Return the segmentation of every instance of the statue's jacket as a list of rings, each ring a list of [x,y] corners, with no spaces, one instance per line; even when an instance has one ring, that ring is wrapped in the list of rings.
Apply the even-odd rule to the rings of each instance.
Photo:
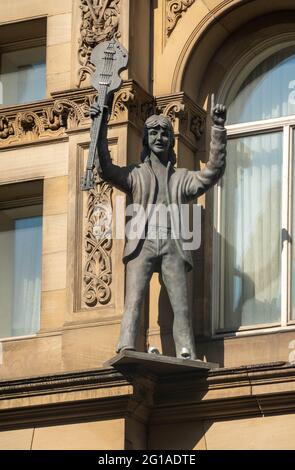
[[[181,215],[181,206],[202,195],[218,181],[224,173],[226,162],[226,129],[212,126],[209,159],[204,169],[197,171],[192,171],[180,168],[174,168],[169,161],[167,166],[166,179],[166,194],[169,205],[177,205],[178,211],[172,211],[171,220],[172,225],[180,226],[180,220],[173,220],[175,214]],[[156,178],[150,163],[149,157],[146,158],[144,162],[138,165],[132,165],[124,167],[120,167],[112,163],[109,153],[104,152],[104,155],[100,155],[97,163],[97,167],[101,177],[129,195],[134,208],[141,206],[147,215],[155,202],[156,192]],[[176,244],[176,251],[186,262],[187,270],[191,270],[193,266],[191,251],[183,248],[188,241],[183,239],[180,229],[179,237],[172,241]],[[143,235],[138,237],[126,238],[123,260],[126,263],[134,254],[138,252],[138,248],[143,239]],[[145,230],[144,224],[141,230]],[[134,216],[138,215],[136,210]]]

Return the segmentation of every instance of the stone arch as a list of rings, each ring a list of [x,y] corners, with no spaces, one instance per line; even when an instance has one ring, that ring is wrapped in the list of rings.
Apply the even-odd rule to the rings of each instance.
[[[268,40],[273,37],[294,32],[295,7],[294,0],[275,0],[271,2],[263,0],[255,0],[255,8],[253,0],[245,1],[226,0],[219,2],[213,2],[204,0],[206,4],[215,4],[208,14],[204,16],[191,33],[177,59],[171,83],[171,89],[172,93],[183,91],[202,107],[207,109],[208,94],[210,90],[218,93],[223,86],[223,82],[229,69],[238,61],[239,57],[248,51],[253,49],[253,55],[258,44]]]
[[[210,13],[203,18],[191,33],[178,57],[171,83],[171,93],[178,93],[182,91],[191,98],[194,103],[207,110],[210,104],[210,93],[214,92],[217,100],[223,100],[235,74],[237,76],[247,60],[252,60],[258,52],[275,43],[291,41],[295,40],[295,5],[293,1],[285,0],[274,0],[270,2],[263,0],[255,0],[255,9],[252,1],[234,1],[214,2],[203,0],[207,4],[217,4],[216,10],[212,9]],[[199,201],[205,209],[203,223],[203,241],[202,250],[199,254],[199,262],[203,263],[203,277],[200,283],[196,280],[198,299],[202,299],[203,308],[196,312],[198,322],[202,324],[205,335],[212,335],[212,291],[214,287],[212,283],[212,276],[213,254],[212,249],[214,233],[214,210],[215,202],[214,191],[210,191]],[[198,143],[198,148],[196,162],[201,165],[207,161],[208,155],[210,132],[210,118],[207,114],[207,123],[204,134]]]

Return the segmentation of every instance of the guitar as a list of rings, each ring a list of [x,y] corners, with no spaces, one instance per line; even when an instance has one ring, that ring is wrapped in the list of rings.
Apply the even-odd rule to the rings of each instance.
[[[98,92],[96,102],[97,108],[102,111],[94,118],[91,129],[91,139],[87,164],[84,177],[82,177],[81,186],[81,190],[88,190],[94,188],[94,177],[93,172],[97,143],[99,136],[103,113],[103,109],[109,101],[111,95],[120,88],[122,81],[120,74],[123,70],[127,68],[128,58],[128,54],[125,48],[114,39],[98,44],[93,50],[91,54],[91,61],[97,69],[92,76],[92,84]]]

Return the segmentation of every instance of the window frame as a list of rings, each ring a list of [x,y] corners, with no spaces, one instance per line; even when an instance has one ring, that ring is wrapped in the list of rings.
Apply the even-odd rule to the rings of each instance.
[[[42,220],[44,219],[43,209],[44,207],[44,180],[42,179],[20,181],[13,183],[5,183],[0,185],[0,210],[15,209],[30,206],[42,205]],[[26,335],[0,337],[0,343],[7,341],[12,341],[33,338],[37,336],[39,332],[34,333],[30,333]],[[21,187],[19,197],[12,197],[13,190],[16,186]],[[42,305],[42,301],[40,297],[40,303],[39,318],[41,323]],[[42,295],[42,278],[41,276],[40,296]],[[8,197],[3,197],[3,188],[7,189],[4,194]],[[43,241],[43,232],[44,226],[42,221],[42,239]],[[41,252],[41,273],[42,271],[42,250]]]
[[[292,197],[295,190],[292,186],[292,175],[295,156],[295,114],[283,117],[226,125],[228,140],[239,137],[243,137],[274,132],[282,132],[282,165],[281,220],[282,243],[281,250],[281,317],[280,322],[242,326],[236,329],[223,329],[219,327],[221,317],[225,315],[221,309],[224,304],[222,296],[224,292],[223,286],[223,256],[221,244],[221,218],[222,214],[221,201],[222,181],[215,186],[213,200],[214,207],[213,214],[213,242],[212,251],[213,255],[212,264],[212,309],[211,334],[212,338],[239,336],[246,336],[256,334],[264,334],[277,331],[295,330],[295,319],[291,319],[291,302],[292,230]],[[295,44],[295,32],[283,34],[261,43],[238,61],[227,76],[222,85],[218,102],[228,102],[229,97],[232,93],[232,84],[237,85],[237,77],[240,85],[246,76],[260,63],[267,57],[281,49]],[[284,237],[285,233],[291,237]],[[253,52],[256,57],[253,59]]]
[[[47,16],[23,21],[0,25],[0,34],[2,30],[3,36],[4,38],[9,33],[7,42],[0,40],[0,77],[1,75],[1,58],[2,54],[38,47],[45,47],[45,53],[46,57],[45,66],[47,65],[47,52],[46,48],[47,42]],[[0,109],[8,107],[18,106],[22,106],[28,103],[19,103],[18,102],[11,104],[0,104]],[[14,41],[11,40],[11,30],[13,34]],[[46,97],[46,81],[45,84],[45,93],[44,100]],[[40,100],[30,100],[29,103],[34,102]]]

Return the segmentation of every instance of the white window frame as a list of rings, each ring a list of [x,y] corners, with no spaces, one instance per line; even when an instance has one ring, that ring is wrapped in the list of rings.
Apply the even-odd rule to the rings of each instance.
[[[291,219],[292,205],[292,171],[293,149],[293,130],[295,133],[295,115],[286,117],[232,125],[227,126],[227,134],[229,139],[273,132],[282,132],[283,139],[282,172],[282,187],[281,232],[291,235],[292,223]],[[220,242],[221,228],[221,183],[216,186],[214,197],[215,201],[214,219],[215,237],[213,245],[213,260],[215,260],[215,265],[213,271],[215,275],[214,284],[213,307],[214,329],[212,334],[225,334],[228,332],[222,330],[218,333],[218,327],[220,320],[224,315],[222,308],[223,302],[222,295],[225,291],[219,287],[223,285],[222,272],[221,267],[223,263],[223,258],[222,247]],[[255,330],[268,328],[287,327],[289,324],[295,326],[295,320],[291,320],[291,241],[282,236],[281,263],[281,323],[258,324],[246,326],[242,326],[236,331]]]
[[[42,205],[42,224],[44,221],[44,216],[43,212],[44,204],[44,199],[43,188],[42,191],[42,195],[33,195],[31,196],[27,194],[22,197],[15,199],[11,198],[4,201],[0,201],[0,210],[6,209],[10,209],[29,206],[36,205]],[[40,330],[35,333],[31,333],[24,335],[0,337],[0,344],[6,342],[26,340],[39,336]],[[41,328],[42,312],[42,301],[40,297],[40,305],[39,316],[40,326]],[[32,181],[20,181],[17,183],[23,183],[29,186]],[[41,283],[40,294],[42,297],[42,278]],[[0,186],[9,186],[10,183],[5,183]],[[42,241],[43,239],[43,235],[44,225],[42,225]],[[41,261],[42,263],[43,252],[41,252]],[[42,184],[43,187],[43,181]]]
[[[292,185],[293,160],[295,160],[295,154],[293,132],[295,133],[295,114],[285,117],[234,124],[226,126],[228,138],[229,139],[273,132],[282,132],[283,149],[282,162],[282,185],[281,228],[282,234],[287,234],[291,237],[282,237],[281,258],[281,319],[280,323],[259,324],[242,326],[235,330],[223,330],[219,328],[221,319],[224,314],[220,307],[224,305],[222,296],[224,295],[222,272],[221,267],[223,263],[223,256],[221,244],[221,192],[222,182],[218,183],[214,189],[213,233],[212,284],[212,311],[211,334],[213,338],[244,336],[267,333],[285,330],[295,330],[295,319],[291,321],[291,271],[292,253],[291,238],[292,222],[291,218],[292,210],[292,193],[295,189]],[[238,61],[222,84],[220,92],[218,102],[226,102],[233,89],[232,76],[239,77],[239,84],[243,81],[241,74],[245,77],[265,58],[283,47],[295,44],[295,32],[288,32],[261,43]],[[248,60],[254,55],[254,60]]]

